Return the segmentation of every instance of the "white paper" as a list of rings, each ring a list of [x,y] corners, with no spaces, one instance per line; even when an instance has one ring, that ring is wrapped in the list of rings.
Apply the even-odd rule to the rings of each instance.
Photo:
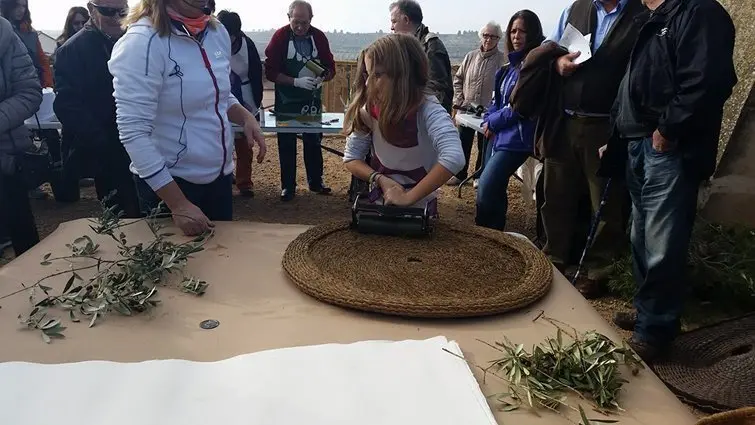
[[[495,419],[467,363],[443,349],[462,355],[458,345],[443,336],[427,340],[394,342],[374,341],[346,345],[334,344],[266,351],[209,363],[169,360],[126,363],[95,361],[56,365],[46,365],[18,362],[0,364],[0,424],[27,425],[51,424],[60,425],[100,424],[117,425],[161,425],[170,424],[193,425],[290,425],[297,424],[320,425],[496,425]]]
[[[580,64],[590,59],[592,55],[590,46],[592,34],[583,35],[582,33],[569,23],[568,22],[566,27],[559,42],[560,45],[568,49],[570,53],[578,52],[582,53],[574,60],[574,64]]]

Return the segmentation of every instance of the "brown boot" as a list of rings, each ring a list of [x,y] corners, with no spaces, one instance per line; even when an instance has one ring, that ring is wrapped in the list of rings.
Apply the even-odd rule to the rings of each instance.
[[[575,287],[585,298],[589,300],[599,298],[603,295],[603,290],[602,286],[599,281],[590,279],[584,275],[580,275],[575,283]]]

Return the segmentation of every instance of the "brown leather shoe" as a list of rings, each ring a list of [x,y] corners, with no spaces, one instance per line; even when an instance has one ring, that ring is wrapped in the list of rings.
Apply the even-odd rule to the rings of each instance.
[[[603,295],[603,289],[599,282],[595,280],[590,279],[585,276],[579,276],[575,283],[575,287],[587,300],[599,298]]]
[[[637,320],[637,313],[633,311],[631,312],[619,312],[615,313],[612,320],[615,325],[621,329],[627,331],[633,331],[635,327]]]

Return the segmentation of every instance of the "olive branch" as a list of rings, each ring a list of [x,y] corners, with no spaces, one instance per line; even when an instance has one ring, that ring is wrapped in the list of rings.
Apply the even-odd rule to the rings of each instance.
[[[65,327],[61,318],[52,316],[52,309],[67,311],[71,322],[76,323],[85,318],[91,328],[102,318],[114,312],[126,316],[130,316],[148,311],[158,305],[158,286],[163,285],[165,276],[177,272],[183,275],[181,290],[201,297],[209,287],[206,282],[183,274],[183,270],[192,255],[203,250],[203,245],[214,235],[212,230],[187,242],[177,243],[168,239],[174,234],[163,231],[164,225],[162,218],[170,217],[162,203],[145,218],[122,222],[123,214],[116,206],[107,207],[108,197],[101,201],[102,211],[100,216],[91,220],[90,228],[95,234],[108,236],[115,241],[119,258],[111,259],[98,256],[100,246],[88,235],[82,235],[66,246],[70,251],[70,255],[54,257],[49,253],[44,256],[40,264],[47,267],[55,262],[67,261],[70,269],[46,276],[31,285],[1,297],[0,300],[25,292],[29,292],[29,298],[32,308],[28,316],[18,315],[19,323],[26,329],[41,331],[42,339],[49,344],[53,338],[64,338]],[[130,244],[122,230],[126,227],[145,221],[154,237],[150,242]],[[56,294],[51,287],[43,285],[45,281],[67,274],[68,279],[62,291]],[[85,279],[79,272],[88,271],[93,275]]]

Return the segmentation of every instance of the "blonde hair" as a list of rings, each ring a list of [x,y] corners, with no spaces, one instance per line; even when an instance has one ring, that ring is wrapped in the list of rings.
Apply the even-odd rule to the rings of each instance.
[[[373,106],[379,109],[378,125],[381,132],[389,141],[391,134],[403,127],[404,122],[411,114],[416,112],[427,95],[427,87],[429,80],[429,68],[427,56],[416,37],[404,34],[389,34],[378,39],[360,53],[357,68],[357,74],[353,87],[354,98],[346,110],[344,133],[349,134],[355,131],[368,135],[372,131],[360,112],[365,106],[368,110]],[[390,80],[378,88],[373,74],[369,74],[377,66],[382,67],[383,77]],[[373,69],[367,71],[364,59],[370,59]]]
[[[152,25],[160,36],[168,36],[172,31],[172,27],[171,20],[168,14],[167,7],[170,0],[141,0],[138,4],[131,8],[127,17],[123,19],[122,24],[124,29],[143,18],[147,17],[151,21]],[[209,25],[214,28],[217,24],[216,18],[211,17]]]

